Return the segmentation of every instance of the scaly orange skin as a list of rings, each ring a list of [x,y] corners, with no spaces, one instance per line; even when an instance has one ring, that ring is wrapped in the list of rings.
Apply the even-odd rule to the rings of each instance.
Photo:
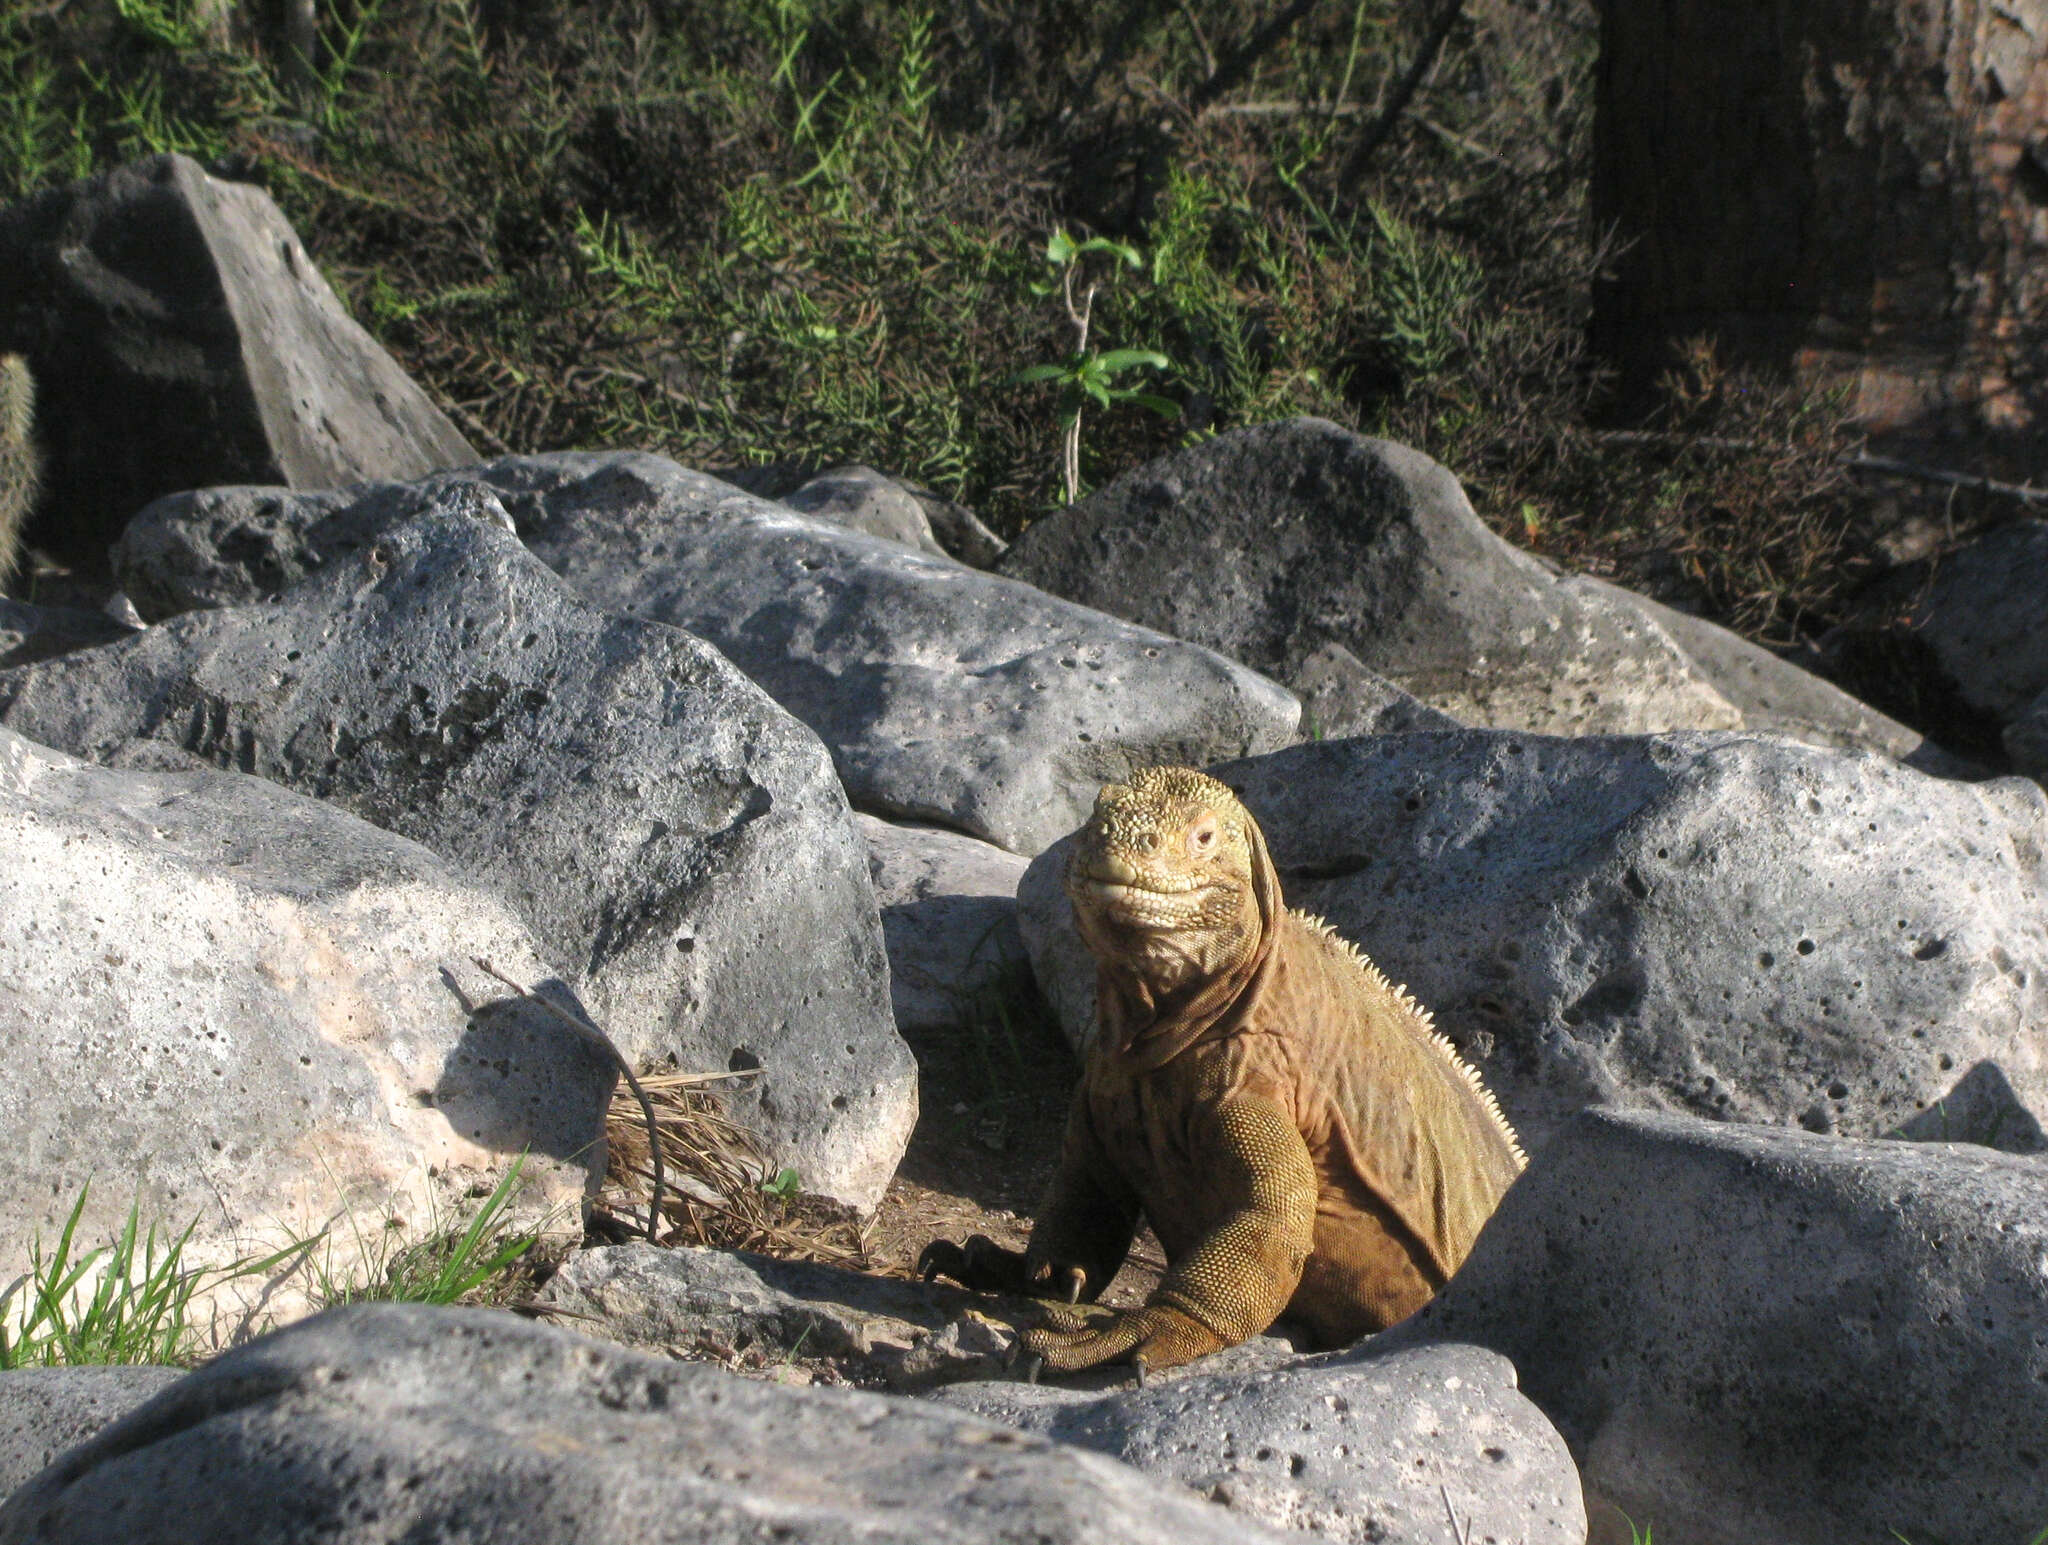
[[[1179,1364],[1260,1333],[1284,1310],[1327,1346],[1343,1344],[1402,1319],[1428,1300],[1458,1266],[1525,1159],[1498,1107],[1417,1004],[1319,921],[1285,909],[1262,832],[1227,787],[1189,768],[1150,768],[1105,789],[1075,844],[1065,880],[1081,933],[1098,963],[1098,1029],[1069,1118],[1060,1170],[1023,1255],[971,1240],[967,1252],[935,1243],[924,1264],[980,1286],[1098,1296],[1123,1262],[1141,1214],[1150,1221],[1168,1255],[1167,1275],[1143,1308],[1114,1315],[1060,1314],[1025,1337],[1028,1348],[1058,1370],[1124,1360],[1155,1368]]]

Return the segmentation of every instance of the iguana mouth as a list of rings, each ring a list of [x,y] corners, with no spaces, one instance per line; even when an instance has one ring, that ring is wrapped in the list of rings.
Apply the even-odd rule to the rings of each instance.
[[[1091,887],[1106,895],[1136,893],[1164,896],[1188,894],[1213,888],[1216,882],[1195,876],[1144,870],[1124,856],[1112,850],[1090,855],[1076,865],[1079,877]]]
[[[1109,875],[1084,871],[1081,877],[1091,892],[1110,898],[1137,895],[1176,897],[1194,894],[1216,888],[1213,883],[1192,880],[1166,881],[1127,875]]]
[[[1083,872],[1069,891],[1079,905],[1123,925],[1171,932],[1189,927],[1208,909],[1209,898],[1219,887],[1213,884],[1188,883],[1169,888],[1150,884],[1108,879]]]

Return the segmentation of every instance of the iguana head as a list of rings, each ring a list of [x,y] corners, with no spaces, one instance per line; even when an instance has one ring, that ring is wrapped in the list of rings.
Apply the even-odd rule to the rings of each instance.
[[[1127,783],[1105,785],[1088,822],[1077,835],[1065,879],[1083,937],[1102,968],[1131,979],[1150,1002],[1231,973],[1253,957],[1279,907],[1277,880],[1255,820],[1224,784],[1186,767],[1154,767],[1137,772]]]

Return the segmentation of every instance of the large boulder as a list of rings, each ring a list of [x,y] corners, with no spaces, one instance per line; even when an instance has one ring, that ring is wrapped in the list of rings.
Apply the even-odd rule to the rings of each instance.
[[[2048,633],[2048,524],[2029,518],[1992,531],[1931,562],[1906,567],[1877,587],[1860,604],[1856,615],[1822,640],[1822,660],[1842,677],[1896,693],[1903,708],[1944,729],[1996,762],[2001,750],[2016,770],[2048,782]]]
[[[1480,1347],[1437,1344],[1386,1351],[1370,1340],[1358,1351],[1290,1359],[1279,1367],[1225,1371],[1206,1358],[1172,1382],[1143,1390],[1102,1393],[1009,1383],[958,1384],[941,1390],[938,1399],[1013,1426],[1110,1455],[1147,1472],[1176,1480],[1245,1516],[1326,1539],[1410,1545],[1584,1545],[1588,1525],[1577,1472],[1562,1437],[1518,1389],[1513,1365]]]
[[[1898,1539],[1959,1545],[2026,1545],[2048,1519],[2048,1165],[1971,1146],[1859,1141],[1651,1114],[1596,1111],[1580,1115],[1509,1192],[1458,1275],[1427,1308],[1383,1339],[1390,1349],[1437,1341],[1481,1343],[1512,1359],[1524,1390],[1564,1432],[1590,1490],[1615,1502],[1662,1545],[1822,1545]]]
[[[198,1545],[227,1539],[353,1545],[432,1539],[450,1544],[607,1545],[623,1540],[718,1545],[765,1540],[923,1545],[1273,1545],[1280,1537],[1105,1458],[953,1412],[868,1394],[786,1388],[619,1349],[489,1311],[370,1306],[334,1311],[219,1358],[71,1451],[0,1505],[0,1545],[47,1539],[124,1541],[126,1545]]]
[[[988,995],[1012,990],[1030,968],[1016,920],[1016,888],[1028,864],[1020,855],[942,828],[888,822],[861,813],[855,819],[868,848],[870,873],[880,910],[889,959],[892,1007],[899,1030],[931,1030],[960,1024],[975,1015]]]
[[[38,1234],[47,1253],[86,1183],[79,1248],[118,1232],[130,1208],[176,1229],[195,1218],[187,1261],[214,1264],[314,1236],[333,1221],[326,1261],[343,1281],[389,1217],[415,1241],[524,1152],[531,1211],[574,1237],[584,1195],[604,1170],[603,1116],[615,1075],[608,1062],[539,1008],[507,997],[472,961],[480,956],[531,979],[550,975],[524,925],[504,902],[415,843],[259,779],[221,772],[139,773],[92,767],[0,729],[0,1130],[0,1279],[25,1271]]]
[[[670,627],[602,614],[580,601],[491,520],[440,512],[393,530],[266,605],[190,613],[104,648],[0,674],[0,723],[99,761],[182,755],[262,775],[415,838],[498,890],[523,914],[544,951],[631,1060],[673,1059],[687,1070],[759,1069],[735,1088],[734,1103],[815,1191],[871,1208],[889,1180],[915,1117],[915,1066],[889,1022],[885,957],[863,849],[823,747],[710,647]]]
[[[1929,777],[1873,753],[1828,751],[1769,736],[1718,735],[1561,739],[1473,729],[1325,742],[1211,769],[1239,791],[1265,831],[1290,905],[1324,917],[1434,1011],[1440,1026],[1482,1069],[1532,1144],[1585,1103],[1618,1103],[1867,1135],[1886,1134],[1942,1103],[1981,1063],[2016,1093],[2025,1110],[1985,1131],[1966,1126],[1960,1105],[1948,1134],[2035,1150],[2048,1109],[2048,903],[2048,796],[2021,779],[1967,785]],[[1092,1033],[1093,970],[1058,882],[1063,846],[1036,859],[1020,887],[1020,923],[1042,987],[1077,1042]]]
[[[407,478],[478,459],[460,433],[375,340],[348,315],[274,202],[257,187],[215,179],[183,155],[159,155],[41,195],[0,213],[0,349],[26,353],[39,390],[39,435],[48,452],[35,539],[59,553],[96,563],[127,520],[152,499],[175,490],[240,481],[320,488],[372,478]]]
[[[1339,645],[1361,667],[1463,722],[1562,733],[1733,728],[1741,718],[1655,622],[1607,588],[1557,575],[1493,535],[1474,514],[1455,476],[1425,455],[1391,442],[1365,439],[1319,419],[1297,419],[1233,432],[1147,463],[1069,508],[1035,521],[999,562],[999,571],[1075,601],[1212,648],[1295,687],[1318,652]],[[1333,697],[1322,717],[1347,731],[1351,714]]]
[[[1203,762],[1279,747],[1293,737],[1301,708],[1283,688],[1217,655],[1018,584],[813,518],[643,453],[566,453],[506,460],[417,484],[353,490],[345,507],[254,490],[193,496],[146,511],[125,541],[120,572],[145,616],[263,594],[445,498],[452,481],[483,482],[514,516],[522,539],[588,603],[616,614],[669,623],[709,640],[824,739],[853,801],[879,814],[946,823],[1023,853],[1035,852],[1085,819],[1100,783],[1155,761]]]
[[[1979,771],[1912,728],[1888,716],[1828,680],[1716,624],[1594,579],[1583,579],[1583,587],[1604,592],[1649,616],[1684,652],[1698,671],[1737,709],[1744,729],[1780,734],[1814,745],[1878,751],[1928,772],[1944,776],[1967,776]]]
[[[185,1370],[170,1367],[85,1365],[21,1368],[0,1372],[0,1497],[5,1497],[40,1472],[56,1457],[177,1381]]]

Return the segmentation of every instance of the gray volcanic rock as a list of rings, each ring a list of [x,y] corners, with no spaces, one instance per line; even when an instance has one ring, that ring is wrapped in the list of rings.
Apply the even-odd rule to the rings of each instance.
[[[0,213],[0,347],[26,353],[37,383],[39,431],[48,453],[35,539],[54,550],[95,562],[131,515],[162,493],[212,484],[260,482],[321,489],[370,477],[407,478],[477,459],[443,413],[347,313],[268,194],[251,185],[214,179],[186,156],[162,154],[33,198]]]
[[[1028,958],[1017,926],[1015,892],[1028,861],[1001,848],[941,828],[894,824],[860,813],[855,821],[865,841],[889,956],[892,1007],[899,1030],[932,1029],[961,1024],[976,1013],[978,1001],[990,993],[1006,991],[1029,973]]]
[[[551,1213],[554,1231],[579,1232],[582,1198],[604,1169],[603,1114],[615,1076],[608,1061],[536,1006],[513,1001],[471,962],[480,955],[532,980],[548,974],[525,928],[506,903],[417,844],[259,779],[214,771],[136,774],[93,766],[0,732],[0,1113],[0,1283],[27,1269],[37,1234],[48,1251],[89,1179],[78,1250],[117,1234],[130,1209],[175,1231],[196,1217],[185,1258],[196,1266],[270,1251],[336,1223],[326,1262],[341,1277],[361,1236],[343,1216],[394,1217],[416,1237],[526,1152],[527,1216]]]
[[[1722,627],[1589,577],[1579,582],[1641,610],[1669,635],[1706,679],[1739,711],[1744,729],[1782,734],[1809,744],[1877,751],[1939,776],[1960,776],[1976,771],[1911,728],[1883,714],[1832,683]]]
[[[375,498],[372,490],[412,485],[363,485],[347,490],[294,491],[264,486],[228,486],[181,492],[152,502],[130,522],[109,554],[113,572],[142,617],[151,622],[189,610],[249,604],[287,589],[335,559],[360,553],[386,531],[426,513],[463,513],[510,532],[514,525],[489,485],[458,475],[433,480],[430,495],[407,499]]]
[[[131,636],[134,631],[101,612],[67,607],[47,607],[0,598],[0,669],[27,664]]]
[[[851,464],[824,472],[783,497],[781,502],[800,513],[902,544],[942,558],[950,556],[935,536],[922,504],[904,487],[873,468]]]
[[[527,1545],[733,1545],[764,1540],[922,1545],[1270,1545],[1280,1538],[1105,1458],[932,1406],[834,1390],[795,1390],[737,1379],[718,1369],[648,1357],[488,1311],[375,1305],[333,1311],[218,1358],[59,1460],[0,1506],[0,1545],[39,1539],[188,1545],[232,1539],[278,1544],[385,1545],[428,1539],[459,1545],[515,1540]]]
[[[985,524],[973,510],[916,484],[899,483],[918,501],[939,546],[957,560],[977,569],[991,570],[1007,549],[1008,543]]]
[[[916,1109],[914,1064],[888,1021],[885,957],[863,851],[823,748],[710,647],[671,628],[602,614],[579,602],[511,536],[468,514],[434,514],[392,531],[267,604],[177,616],[122,644],[0,675],[0,722],[97,760],[143,760],[167,748],[309,792],[428,845],[510,899],[629,1059],[675,1058],[686,1070],[762,1069],[734,1090],[735,1107],[801,1171],[806,1187],[868,1208],[878,1200],[907,1139]]]
[[[162,594],[214,553],[258,549],[275,572],[303,572],[372,531],[437,505],[453,483],[485,482],[511,513],[526,544],[587,602],[612,613],[669,623],[710,641],[824,739],[853,802],[880,814],[946,823],[1021,852],[1033,852],[1082,823],[1101,782],[1155,762],[1202,762],[1278,747],[1292,738],[1301,708],[1288,692],[1224,658],[1013,583],[794,512],[658,457],[629,452],[513,458],[416,484],[351,490],[351,511],[249,493],[202,510],[189,522],[170,509],[153,514],[150,552],[163,554],[184,539],[192,559],[154,560],[156,587],[131,572],[130,593]],[[255,566],[186,588],[178,609],[236,592],[251,600],[265,593],[266,575]]]
[[[859,1375],[878,1374],[900,1389],[993,1374],[1009,1360],[1018,1325],[1035,1323],[1040,1310],[1028,1300],[1002,1300],[949,1287],[740,1252],[632,1243],[578,1251],[546,1285],[537,1302],[572,1317],[566,1322],[582,1333],[662,1352],[697,1351],[724,1357],[753,1348],[775,1357],[831,1360]]]
[[[1471,729],[1319,743],[1211,770],[1239,791],[1267,834],[1289,905],[1323,917],[1433,1010],[1441,1027],[1478,1064],[1532,1145],[1580,1105],[1612,1102],[1867,1135],[1888,1133],[1944,1099],[1980,1064],[1993,1065],[2033,1116],[1986,1133],[1964,1129],[1965,1100],[1949,1135],[2028,1147],[2048,1106],[2048,901],[2048,797],[2021,779],[1964,785],[1926,776],[1872,753],[1829,751],[1763,735],[1559,739]],[[1059,847],[1037,859],[1020,886],[1020,924],[1042,988],[1077,1042],[1091,1033],[1093,969],[1058,884]]]
[[[1855,1141],[1661,1115],[1590,1110],[1574,1120],[1510,1191],[1457,1276],[1429,1306],[1382,1339],[1391,1348],[1441,1341],[1482,1343],[1514,1361],[1524,1390],[1566,1434],[1590,1489],[1616,1502],[1661,1545],[1827,1545],[1898,1538],[1958,1545],[2011,1545],[2034,1538],[2048,1514],[2048,1165],[1971,1146]]]
[[[944,1402],[1057,1440],[1106,1453],[1150,1474],[1172,1478],[1250,1518],[1334,1541],[1399,1545],[1585,1545],[1587,1522],[1578,1475],[1564,1441],[1531,1401],[1517,1392],[1514,1366],[1480,1347],[1438,1343],[1389,1351],[1370,1340],[1357,1350],[1291,1360],[1268,1370],[1214,1371],[1206,1358],[1173,1383],[1105,1394],[1005,1383],[956,1384],[937,1393]]]
[[[1321,646],[1305,656],[1293,675],[1292,686],[1304,702],[1303,731],[1307,739],[1333,739],[1425,729],[1462,729],[1458,719],[1431,707],[1364,666],[1344,645],[1332,643]]]
[[[1363,668],[1462,722],[1565,733],[1734,728],[1741,719],[1654,621],[1600,589],[1557,575],[1500,540],[1473,513],[1455,477],[1428,457],[1392,442],[1367,440],[1321,420],[1299,419],[1235,431],[1148,463],[1070,507],[1036,521],[1004,555],[999,571],[1084,604],[1213,648],[1296,687],[1308,659],[1329,645],[1340,645]],[[1320,718],[1344,726],[1353,712],[1332,701]]]
[[[1921,717],[1950,724],[1959,739],[1973,734],[1988,743],[1981,748],[1995,761],[2000,738],[2014,768],[2038,779],[2048,776],[2048,736],[2043,729],[2043,710],[2048,701],[2048,523],[2026,518],[1999,527],[1934,560],[1901,569],[1869,595],[1855,617],[1822,640],[1822,660],[1831,671],[1854,680],[1873,678],[1914,703]]]
[[[0,1497],[5,1497],[40,1472],[59,1455],[185,1376],[185,1369],[148,1366],[27,1367],[0,1373]]]

